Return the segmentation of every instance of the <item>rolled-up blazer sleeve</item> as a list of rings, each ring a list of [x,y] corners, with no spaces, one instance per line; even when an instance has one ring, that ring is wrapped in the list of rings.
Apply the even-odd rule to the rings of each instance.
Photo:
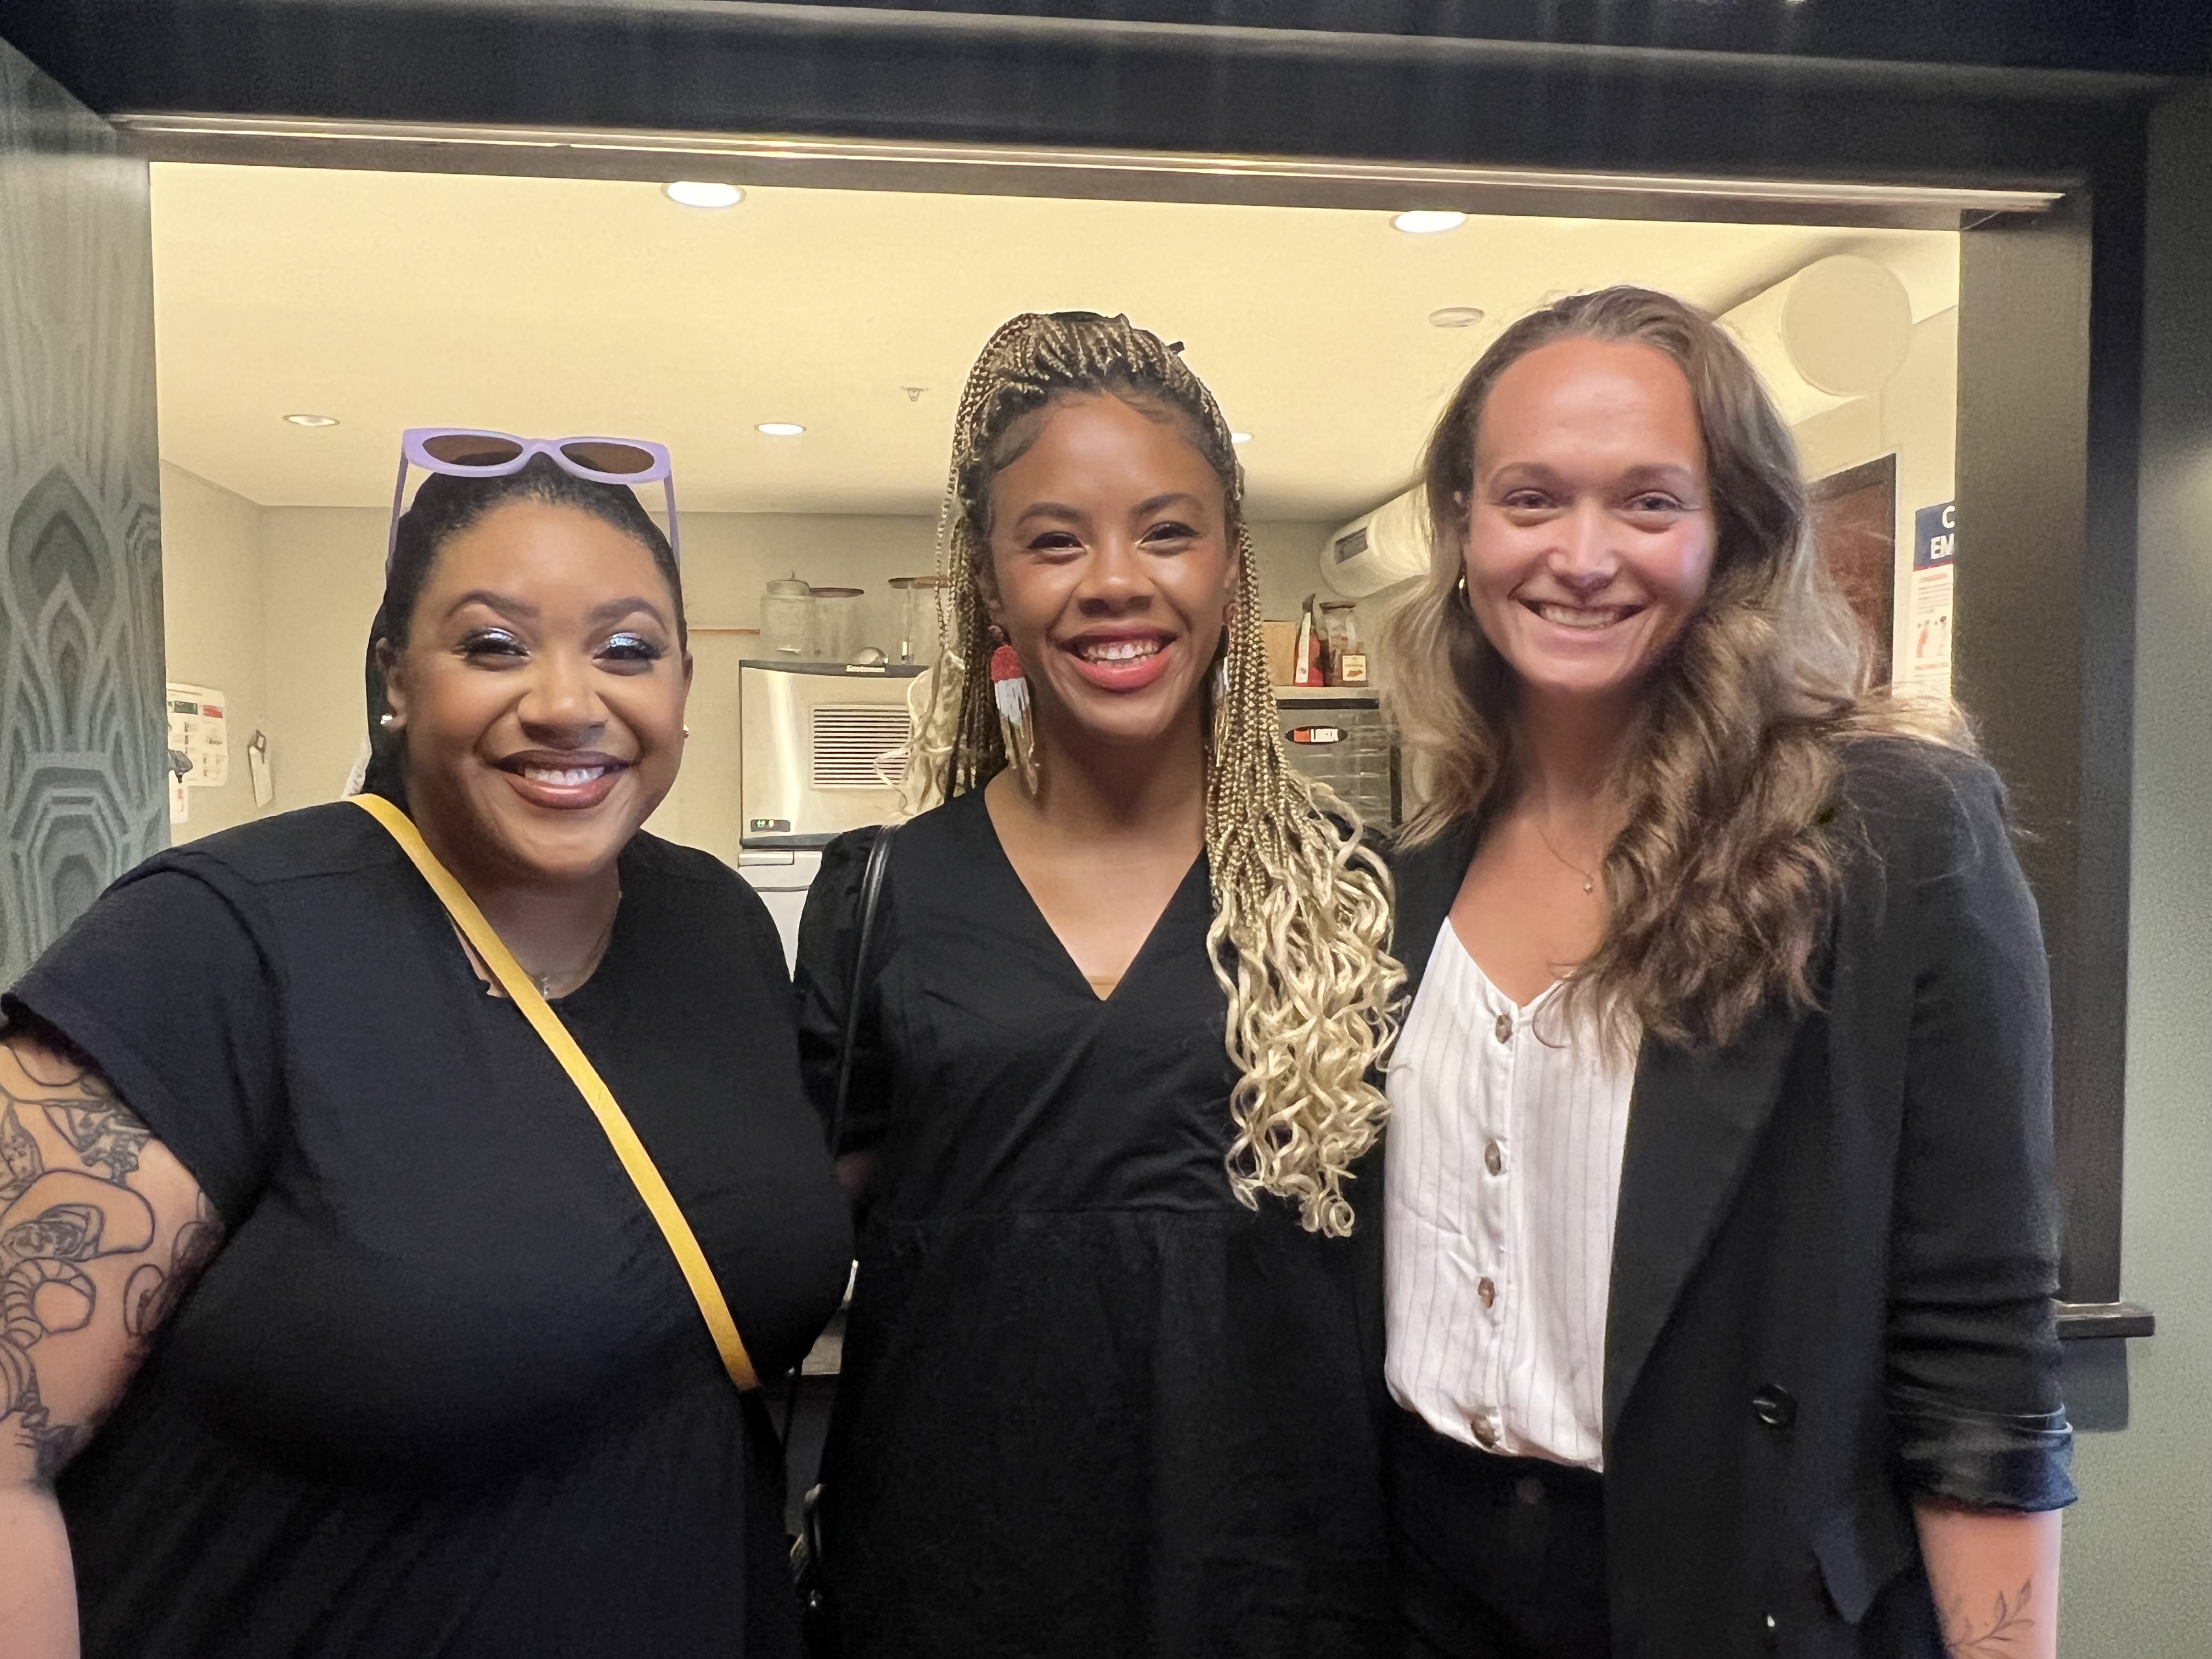
[[[2000,787],[1987,769],[1962,762],[1911,791],[1917,854],[1889,872],[1910,886],[1896,894],[1915,966],[1891,1256],[1887,1399],[1904,1485],[1916,1492],[1979,1507],[2041,1511],[2072,1503],[2071,1435],[2063,1408],[2052,1296],[2057,1284],[2057,1215],[2052,1162],[2050,1006],[2047,964],[2034,902],[2011,848]]]

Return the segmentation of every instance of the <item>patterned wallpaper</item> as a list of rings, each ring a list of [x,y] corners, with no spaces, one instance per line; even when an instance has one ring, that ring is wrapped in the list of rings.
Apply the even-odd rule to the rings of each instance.
[[[0,986],[9,983],[113,878],[167,844],[162,640],[152,289],[146,165],[123,153],[112,131],[13,49],[0,42]]]

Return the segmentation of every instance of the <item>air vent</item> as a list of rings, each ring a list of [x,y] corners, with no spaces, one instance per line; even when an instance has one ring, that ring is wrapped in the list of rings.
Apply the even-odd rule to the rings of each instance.
[[[911,730],[910,716],[904,706],[878,703],[858,705],[819,705],[811,709],[811,781],[815,788],[883,788],[895,786],[905,767]]]
[[[1338,538],[1334,544],[1334,562],[1343,563],[1359,556],[1367,550],[1370,540],[1367,528],[1364,526],[1350,534]]]

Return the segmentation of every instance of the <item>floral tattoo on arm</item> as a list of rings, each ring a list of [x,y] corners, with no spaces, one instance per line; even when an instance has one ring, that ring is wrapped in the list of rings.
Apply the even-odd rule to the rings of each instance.
[[[2036,1623],[2028,1613],[2033,1602],[2033,1582],[2024,1582],[2015,1596],[2009,1598],[2000,1591],[1993,1610],[1985,1620],[1975,1617],[1956,1602],[1947,1606],[1942,1623],[1947,1659],[2008,1659],[2029,1650],[2035,1638]]]
[[[94,1423],[60,1421],[40,1390],[41,1345],[93,1324],[106,1293],[88,1267],[112,1257],[143,1256],[124,1281],[118,1311],[132,1353],[138,1354],[220,1245],[222,1226],[203,1194],[194,1214],[176,1229],[163,1262],[153,1259],[160,1224],[152,1202],[132,1183],[151,1133],[94,1068],[40,1048],[9,1044],[0,1066],[0,1437],[30,1449],[37,1478],[50,1479],[89,1436]]]

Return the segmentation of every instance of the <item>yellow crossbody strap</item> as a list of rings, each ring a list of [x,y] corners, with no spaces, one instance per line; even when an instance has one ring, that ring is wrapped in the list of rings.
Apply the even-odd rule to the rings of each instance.
[[[686,1218],[644,1146],[602,1079],[457,879],[440,863],[407,815],[383,797],[365,793],[348,798],[380,822],[411,860],[478,955],[567,1073],[587,1103],[660,1230],[689,1285],[732,1381],[743,1391],[756,1389],[759,1382],[724,1297]]]

